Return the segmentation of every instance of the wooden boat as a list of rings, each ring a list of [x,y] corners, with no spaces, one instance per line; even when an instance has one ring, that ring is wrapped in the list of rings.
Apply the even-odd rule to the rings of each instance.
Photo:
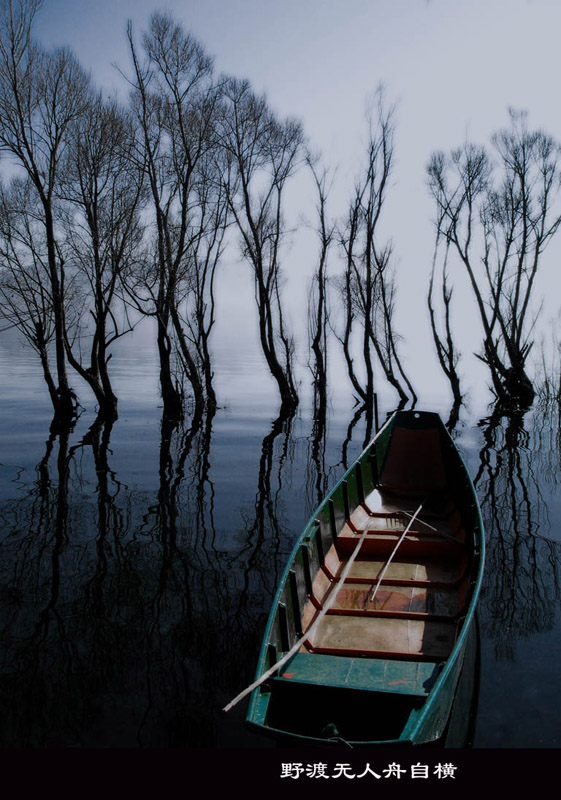
[[[461,456],[437,414],[426,412],[396,411],[315,512],[295,546],[276,595],[261,650],[255,683],[245,691],[251,694],[247,716],[247,725],[287,745],[324,745],[338,742],[356,746],[440,743],[445,734],[469,642],[484,564],[484,538],[482,521],[474,489]]]

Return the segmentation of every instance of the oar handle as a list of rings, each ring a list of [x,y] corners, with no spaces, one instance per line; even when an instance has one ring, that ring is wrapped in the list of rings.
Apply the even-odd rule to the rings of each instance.
[[[275,673],[298,651],[304,642],[312,636],[319,623],[336,600],[336,596],[339,588],[346,578],[365,538],[369,530],[365,528],[352,554],[348,560],[337,582],[331,591],[327,602],[322,608],[320,612],[306,632],[302,636],[285,655],[255,681],[241,692],[229,703],[224,707],[223,711],[227,712],[235,705]]]

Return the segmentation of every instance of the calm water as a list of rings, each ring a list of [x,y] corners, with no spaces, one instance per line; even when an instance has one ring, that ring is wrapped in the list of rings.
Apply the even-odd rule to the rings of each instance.
[[[49,439],[50,410],[34,362],[11,344],[0,351],[3,382],[0,391],[0,708],[0,746],[169,747],[268,747],[244,728],[246,701],[224,717],[219,710],[251,681],[271,600],[292,544],[322,494],[364,446],[361,420],[348,435],[354,410],[336,398],[325,440],[318,441],[305,406],[293,420],[275,420],[276,399],[270,387],[260,391],[260,361],[242,367],[232,358],[224,360],[219,391],[228,403],[197,428],[162,429],[155,373],[146,368],[150,354],[139,350],[126,354],[119,383],[120,417],[111,431],[89,431],[93,416],[85,412],[70,437]],[[479,614],[481,633],[480,691],[474,747],[557,747],[561,744],[560,515],[561,438],[557,406],[538,403],[523,419],[492,420],[462,419],[455,434],[478,489],[487,530],[487,567]]]

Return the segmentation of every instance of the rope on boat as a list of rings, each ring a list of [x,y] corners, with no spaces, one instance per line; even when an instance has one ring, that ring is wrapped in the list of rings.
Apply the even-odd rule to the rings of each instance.
[[[367,527],[363,532],[353,552],[347,562],[325,605],[306,632],[302,636],[285,655],[255,681],[241,692],[229,703],[223,708],[223,712],[227,712],[240,701],[270,677],[276,673],[279,669],[282,666],[293,657],[301,647],[305,640],[310,639],[319,623],[331,607],[335,601],[339,588],[346,578],[363,542],[368,534]]]
[[[421,503],[415,512],[411,517],[410,521],[404,530],[394,549],[385,564],[381,572],[377,582],[370,598],[370,603],[374,600],[388,567],[401,544],[407,534],[411,528],[417,516],[420,512],[423,504]]]

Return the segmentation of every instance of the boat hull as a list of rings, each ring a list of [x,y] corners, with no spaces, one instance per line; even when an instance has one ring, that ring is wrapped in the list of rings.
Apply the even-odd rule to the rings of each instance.
[[[465,682],[466,650],[473,641],[474,615],[482,577],[484,557],[483,528],[475,493],[464,463],[438,416],[427,412],[396,412],[314,513],[295,546],[278,589],[266,629],[247,716],[248,726],[284,744],[375,746],[417,745],[441,742],[448,733],[461,676]]]

